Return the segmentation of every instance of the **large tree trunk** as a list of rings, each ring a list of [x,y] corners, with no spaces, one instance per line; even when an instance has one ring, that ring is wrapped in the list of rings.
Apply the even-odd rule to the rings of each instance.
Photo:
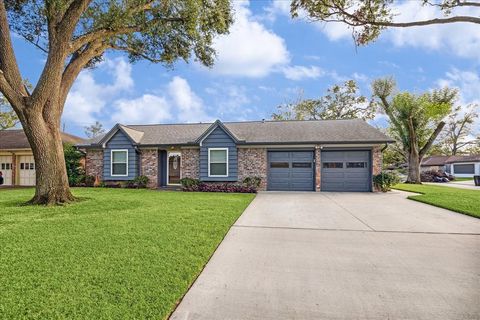
[[[35,195],[29,202],[35,204],[51,205],[68,203],[75,200],[70,191],[66,170],[62,141],[60,133],[60,122],[55,115],[46,116],[45,112],[39,115],[34,113],[28,114],[28,112],[22,118],[22,123],[24,130],[32,149],[36,166],[36,190]],[[44,117],[48,118],[45,121]]]
[[[408,174],[407,178],[406,183],[419,184],[421,184],[420,169],[420,165],[421,161],[418,150],[414,147],[409,150],[408,159]]]

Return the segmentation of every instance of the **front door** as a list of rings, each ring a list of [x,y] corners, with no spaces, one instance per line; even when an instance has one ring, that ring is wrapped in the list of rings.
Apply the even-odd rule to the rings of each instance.
[[[4,181],[3,185],[12,185],[12,168],[13,170],[12,163],[12,156],[0,156],[0,173],[1,171],[4,179]]]
[[[35,170],[34,156],[20,156],[19,159],[19,173],[20,183],[18,183],[22,186],[34,186],[36,182],[35,181],[36,177]]]
[[[180,172],[181,158],[181,154],[178,152],[172,152],[168,154],[168,184],[180,184],[181,175]]]

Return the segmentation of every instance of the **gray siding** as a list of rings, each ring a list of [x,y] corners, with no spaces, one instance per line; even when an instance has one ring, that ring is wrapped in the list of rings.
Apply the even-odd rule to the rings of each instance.
[[[115,180],[117,181],[122,180],[131,180],[138,176],[138,170],[139,156],[136,152],[130,140],[119,130],[114,135],[108,142],[104,151],[104,180],[108,181]],[[125,177],[111,176],[111,150],[115,149],[128,149],[128,176]]]
[[[237,181],[238,171],[237,150],[235,142],[230,137],[224,130],[219,127],[217,127],[204,140],[200,149],[200,179],[203,181]],[[228,177],[208,177],[208,148],[228,148],[229,160]]]

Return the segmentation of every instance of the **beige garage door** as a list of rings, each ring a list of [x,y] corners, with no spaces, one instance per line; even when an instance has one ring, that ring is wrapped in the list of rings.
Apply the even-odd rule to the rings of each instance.
[[[4,185],[12,185],[12,156],[0,156],[0,171],[2,172],[4,180]]]
[[[33,156],[20,156],[19,159],[19,171],[20,185],[25,186],[34,186],[35,184],[35,165]]]

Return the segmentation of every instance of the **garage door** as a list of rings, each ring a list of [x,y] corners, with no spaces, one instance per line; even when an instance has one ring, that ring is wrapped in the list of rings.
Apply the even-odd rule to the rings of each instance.
[[[285,191],[312,191],[314,188],[314,166],[313,162],[314,158],[313,151],[269,151],[268,154],[269,165],[268,172],[268,181],[267,188],[268,190]]]
[[[19,159],[19,173],[20,183],[18,183],[22,186],[34,186],[36,177],[35,168],[34,157],[32,156],[20,156]]]
[[[322,151],[321,158],[322,163],[321,180],[321,191],[371,191],[370,166],[370,151]]]
[[[2,173],[4,180],[4,185],[12,185],[12,170],[13,172],[12,156],[0,156],[0,170]]]

